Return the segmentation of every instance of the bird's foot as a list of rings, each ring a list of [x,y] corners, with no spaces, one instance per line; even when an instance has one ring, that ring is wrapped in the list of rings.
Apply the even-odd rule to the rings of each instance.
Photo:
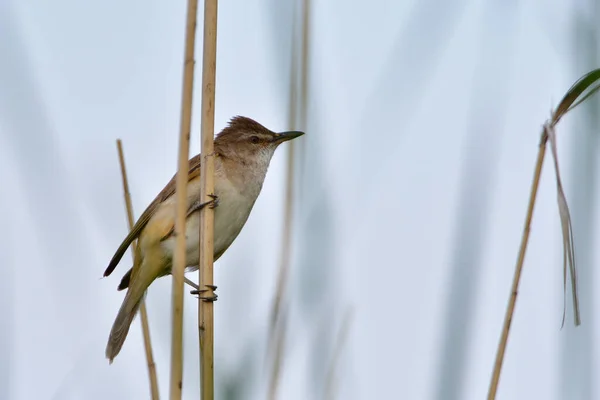
[[[216,208],[219,204],[220,200],[218,196],[214,194],[209,194],[208,197],[212,198],[212,200],[205,203],[206,204],[212,209]]]
[[[208,289],[197,290],[193,290],[189,292],[193,295],[198,295],[200,299],[206,302],[212,302],[216,301],[218,297],[216,293],[213,292],[217,289],[217,286],[213,285],[203,285]],[[210,292],[210,294],[208,293],[206,292]]]
[[[189,208],[187,213],[187,217],[196,212],[207,206],[212,209],[213,209],[218,206],[219,202],[219,197],[214,194],[210,194],[207,196],[213,199],[206,202],[202,202],[199,200],[194,202]]]
[[[212,209],[213,209],[219,205],[219,197],[214,194],[210,194],[207,196],[213,199],[206,202],[196,201],[189,206],[186,216],[186,219],[190,217],[194,213],[202,209],[207,206]],[[176,236],[176,233],[174,231],[175,227],[173,225],[166,234],[162,236],[161,241],[165,240],[172,235],[172,236]]]

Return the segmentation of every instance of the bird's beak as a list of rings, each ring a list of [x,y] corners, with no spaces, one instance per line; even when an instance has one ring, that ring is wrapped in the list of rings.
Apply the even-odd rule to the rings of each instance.
[[[294,139],[300,136],[304,135],[304,132],[298,131],[286,131],[288,132],[284,132],[276,133],[274,137],[273,141],[279,144],[280,143]]]

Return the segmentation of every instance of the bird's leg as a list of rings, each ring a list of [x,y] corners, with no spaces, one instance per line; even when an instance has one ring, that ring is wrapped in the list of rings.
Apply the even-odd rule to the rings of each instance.
[[[209,206],[209,208],[213,209],[218,206],[219,202],[219,197],[213,194],[209,194],[208,197],[212,198],[212,200],[206,202],[202,202],[199,200],[194,202],[189,208],[187,213],[186,218],[188,217],[195,212],[200,210],[206,206]]]
[[[216,301],[218,296],[214,292],[218,287],[214,285],[205,285],[205,289],[200,290],[197,288],[189,293],[195,295],[199,295],[200,300],[201,299],[206,302],[212,302]],[[200,205],[200,209],[207,205],[212,209],[218,206],[219,202],[219,197],[213,194],[207,195],[212,198],[212,200]],[[209,294],[205,292],[211,292]],[[200,295],[201,293],[204,295]]]
[[[198,291],[199,287],[196,283],[190,280],[189,278],[185,277],[184,278],[184,282],[186,283],[195,289],[196,290],[194,290],[190,292],[194,292]]]
[[[212,302],[216,301],[218,297],[216,293],[213,292],[217,289],[217,286],[213,285],[206,285],[204,286],[208,289],[197,290],[193,290],[189,292],[194,295],[199,295],[199,298],[206,302]],[[200,296],[201,292],[204,295]],[[207,292],[212,292],[209,294],[205,292]]]
[[[209,203],[209,208],[213,209],[217,207],[218,206],[220,201],[218,196],[214,194],[210,194],[207,196],[212,198],[212,201],[206,202]]]
[[[213,292],[217,289],[217,286],[213,285],[204,285],[209,289],[206,289],[200,290],[198,285],[197,284],[186,277],[184,277],[185,283],[186,283],[194,288],[195,289],[189,292],[193,295],[199,295],[203,293],[210,291],[214,293],[208,295],[200,296],[201,299],[205,301],[216,301],[218,296]]]

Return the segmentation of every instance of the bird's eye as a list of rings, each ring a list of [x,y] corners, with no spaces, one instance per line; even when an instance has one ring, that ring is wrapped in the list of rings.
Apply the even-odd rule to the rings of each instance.
[[[254,144],[258,144],[259,142],[259,138],[256,136],[251,136],[250,141]]]

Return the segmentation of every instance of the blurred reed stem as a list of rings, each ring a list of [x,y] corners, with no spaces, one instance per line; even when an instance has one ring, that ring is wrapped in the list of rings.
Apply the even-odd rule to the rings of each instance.
[[[342,352],[353,321],[354,312],[353,308],[347,307],[337,338],[330,365],[325,382],[325,391],[324,400],[334,400],[336,397],[337,382],[336,378],[336,374]]]
[[[154,360],[150,335],[148,318],[145,299],[142,299],[140,307],[141,322],[144,344],[145,353],[146,357],[150,384],[151,400],[159,400],[159,394],[156,367]],[[125,162],[121,140],[117,139],[117,146],[121,171],[125,204],[126,206],[128,225],[130,231],[133,227],[134,221],[132,203],[129,188]],[[132,252],[132,257],[135,264],[137,241],[134,241],[131,246]]]
[[[180,400],[182,396],[183,362],[183,315],[184,271],[186,264],[186,252],[185,233],[187,198],[187,187],[189,167],[189,147],[192,107],[194,68],[194,58],[197,5],[197,0],[188,0],[185,33],[185,48],[179,144],[178,161],[178,169],[176,177],[176,213],[175,228],[176,242],[173,261],[172,272],[173,283],[172,288],[172,332],[171,357],[170,400]]]
[[[203,301],[202,297],[216,297],[214,291],[217,287],[213,285],[214,239],[214,209],[205,206],[200,212],[200,232],[199,243],[200,249],[199,272],[199,285],[202,289],[203,295],[198,298],[198,318],[200,363],[201,400],[214,400],[214,308],[213,301]],[[200,198],[210,202],[209,195],[214,194],[214,136],[216,61],[218,0],[205,0],[204,7],[203,55],[202,74],[201,138],[201,151],[202,155],[200,176],[201,180]]]
[[[283,302],[286,297],[291,259],[291,248],[293,221],[295,170],[295,142],[288,143],[285,185],[285,192],[283,218],[281,250],[275,296],[273,300],[270,331],[269,350],[273,358],[268,399],[276,400],[281,374],[286,340],[287,326],[287,310],[283,310]],[[300,105],[301,124],[306,125],[306,109],[308,50],[309,0],[302,0],[302,24],[301,29],[302,47],[298,46],[298,42],[296,30],[297,16],[297,7],[294,7],[292,31],[292,40],[289,107],[288,114],[288,129],[297,129],[298,119],[298,106]],[[298,60],[300,64],[300,83],[298,79]],[[300,91],[300,100],[298,95]]]
[[[283,301],[285,296],[290,265],[293,203],[294,163],[294,141],[288,143],[287,152],[287,160],[285,176],[285,189],[281,249],[275,295],[272,305],[269,347],[273,357],[269,395],[270,400],[275,400],[279,383],[281,366],[285,344],[285,316],[281,316]],[[291,73],[288,129],[294,129],[296,121],[297,94],[296,84],[297,70],[295,60],[296,47],[295,32],[292,42],[292,64]]]

